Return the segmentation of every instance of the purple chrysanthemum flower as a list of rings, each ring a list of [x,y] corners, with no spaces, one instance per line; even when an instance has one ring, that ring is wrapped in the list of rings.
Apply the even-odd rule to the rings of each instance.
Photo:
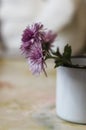
[[[45,39],[44,40],[48,43],[53,43],[57,35],[51,31],[49,31],[45,33]]]
[[[46,66],[43,55],[42,50],[41,44],[37,45],[39,44],[35,44],[32,49],[28,59],[28,61],[30,69],[31,70],[33,74],[40,74],[43,70],[45,74],[46,76],[45,68],[45,64]]]
[[[57,35],[51,31],[46,31],[43,38],[43,49],[46,54],[50,49],[51,51],[52,46],[53,48],[53,43]]]
[[[46,31],[43,26],[43,25],[39,23],[35,23],[35,24],[26,28],[23,33],[22,38],[22,44],[20,48],[21,50],[24,54],[27,59],[28,57],[28,62],[30,66],[31,71],[34,73],[39,73],[43,70],[45,73],[46,74],[44,67],[45,67],[45,60],[48,53],[51,48],[51,46],[55,39],[56,35],[57,34],[54,34],[50,31]]]
[[[36,24],[38,23],[35,24],[30,27],[30,26],[25,29],[23,33],[21,41],[22,41],[22,44],[20,48],[25,55],[27,57],[28,57],[33,44],[35,43],[39,44],[40,41],[41,43],[44,36],[44,34],[43,25],[41,24]]]

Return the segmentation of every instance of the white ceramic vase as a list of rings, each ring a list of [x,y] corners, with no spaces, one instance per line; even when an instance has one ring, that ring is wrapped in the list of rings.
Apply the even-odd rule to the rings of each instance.
[[[76,123],[86,124],[86,68],[80,67],[76,68],[64,67],[59,67],[57,68],[57,72],[56,89],[57,87],[56,92],[56,111],[58,116],[63,119],[67,121],[73,122]],[[83,58],[74,58],[73,61],[75,63],[77,63],[81,65],[82,67],[82,65],[86,65],[86,59],[85,57]]]

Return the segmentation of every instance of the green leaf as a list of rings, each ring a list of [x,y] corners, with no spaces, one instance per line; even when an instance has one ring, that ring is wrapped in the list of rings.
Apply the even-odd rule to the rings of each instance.
[[[64,51],[62,55],[60,52],[58,47],[57,50],[55,53],[56,56],[55,61],[55,68],[59,66],[66,65],[71,65],[71,52],[72,54],[71,46],[69,46],[68,44],[64,47]],[[54,54],[54,53],[53,52],[53,54]]]
[[[64,50],[63,57],[68,60],[71,60],[71,56],[72,52],[71,46],[67,44],[64,48]]]
[[[59,50],[59,48],[58,47],[56,53],[58,56],[59,57],[61,58],[62,56]]]
[[[52,54],[56,56],[61,58],[62,56],[59,50],[59,48],[57,48],[56,52],[52,51],[51,52]]]
[[[58,58],[60,59],[55,60],[55,68],[63,65],[63,63],[62,59]]]
[[[54,68],[56,68],[63,65],[63,63],[62,62],[58,62],[55,66]]]

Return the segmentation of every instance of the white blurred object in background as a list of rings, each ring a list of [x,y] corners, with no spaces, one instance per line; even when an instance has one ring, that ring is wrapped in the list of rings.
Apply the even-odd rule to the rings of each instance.
[[[21,36],[22,32],[25,28],[27,26],[32,23],[41,10],[45,3],[43,0],[1,0],[2,4],[1,5],[1,15],[0,17],[2,25],[1,28],[2,33],[1,31],[1,33],[3,41],[7,48],[9,53],[10,53],[10,54],[19,52],[19,48],[21,43]]]
[[[86,1],[85,3],[86,0],[1,0],[2,2],[1,9],[0,13],[1,13],[1,31],[2,38],[4,43],[7,47],[10,54],[19,52],[19,48],[21,43],[21,36],[22,32],[25,28],[25,27],[34,22],[42,22],[48,29],[52,29],[54,31],[58,33],[58,37],[55,44],[55,50],[57,46],[59,46],[61,51],[63,51],[64,45],[68,43],[69,44],[72,46],[73,54],[74,55],[78,53],[84,49],[86,45]]]
[[[57,45],[60,49],[62,53],[64,48],[64,47],[67,43],[71,45],[72,47],[72,53],[73,55],[83,53],[84,51],[84,50],[83,50],[86,46],[86,0],[48,0],[48,1],[42,13],[40,13],[40,14],[36,20],[36,21],[40,21],[47,27],[45,28],[49,28],[57,33],[58,33],[58,37],[55,44],[55,48],[53,49],[56,49]]]

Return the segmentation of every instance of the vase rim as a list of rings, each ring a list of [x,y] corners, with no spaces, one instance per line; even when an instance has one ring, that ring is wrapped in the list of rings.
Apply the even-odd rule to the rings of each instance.
[[[70,66],[66,65],[61,66],[64,67],[70,68],[81,69],[85,69],[86,71],[86,63],[85,65],[81,65],[77,64],[78,65],[74,64]],[[86,61],[86,55],[84,56],[72,56],[71,59],[85,59]]]
[[[86,58],[86,55],[83,56],[81,55],[77,56],[73,56],[70,58],[74,59],[72,58],[81,58],[79,59],[83,58]]]

